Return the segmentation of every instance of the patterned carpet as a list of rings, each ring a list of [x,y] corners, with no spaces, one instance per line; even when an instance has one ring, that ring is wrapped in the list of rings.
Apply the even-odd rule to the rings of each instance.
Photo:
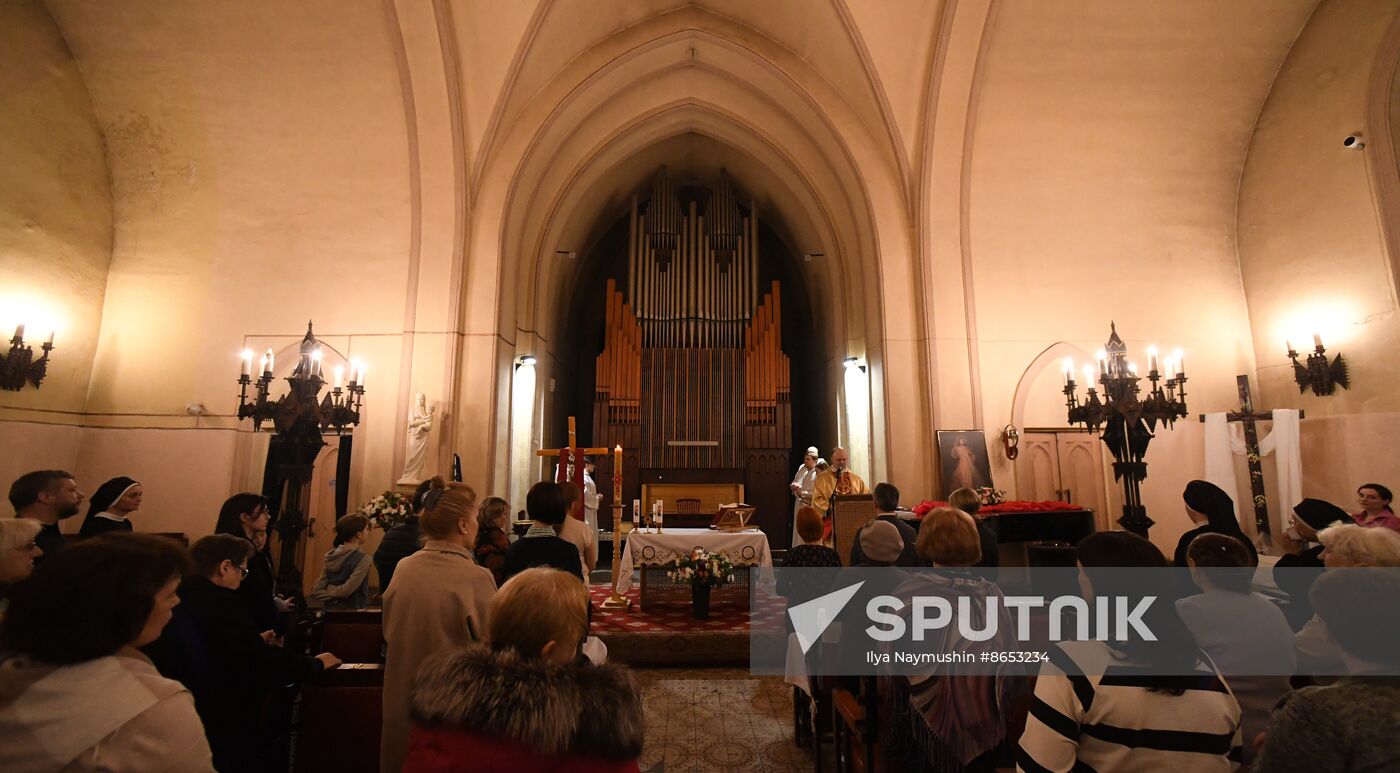
[[[811,757],[793,743],[791,688],[778,677],[753,677],[744,669],[640,669],[635,672],[642,695],[646,725],[646,739],[639,765],[644,773],[680,773],[740,770],[750,773],[761,773],[815,770]],[[835,769],[828,763],[824,769]]]

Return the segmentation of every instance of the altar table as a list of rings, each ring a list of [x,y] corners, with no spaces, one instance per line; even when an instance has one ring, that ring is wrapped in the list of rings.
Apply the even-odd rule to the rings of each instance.
[[[742,570],[747,567],[757,568],[759,588],[770,588],[774,585],[773,565],[767,537],[761,530],[733,532],[694,528],[666,528],[663,533],[632,531],[627,534],[621,558],[617,589],[619,593],[626,593],[632,586],[633,569],[641,568],[643,572],[642,595],[647,595],[648,578],[657,574],[664,581],[663,568],[700,547],[709,552],[722,554],[740,571],[736,573],[736,583],[743,583],[748,572]],[[647,598],[642,598],[640,606],[646,606]]]

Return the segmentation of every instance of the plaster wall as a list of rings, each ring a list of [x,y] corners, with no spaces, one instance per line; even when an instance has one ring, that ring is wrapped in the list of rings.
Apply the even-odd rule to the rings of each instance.
[[[1396,485],[1394,438],[1400,431],[1400,379],[1400,326],[1392,264],[1382,238],[1380,205],[1367,175],[1374,148],[1360,152],[1344,149],[1341,140],[1367,124],[1367,92],[1375,63],[1400,5],[1392,0],[1323,0],[1287,59],[1262,110],[1241,181],[1238,212],[1239,248],[1263,399],[1260,406],[1301,408],[1308,414],[1302,425],[1305,496],[1320,497],[1354,510],[1356,485],[1369,481]],[[1297,349],[1310,350],[1312,333],[1320,333],[1330,354],[1343,353],[1349,365],[1352,387],[1324,397],[1298,393],[1285,352],[1285,339],[1291,339]],[[1396,170],[1370,170],[1394,175]]]
[[[1393,356],[1400,344],[1400,316],[1396,312],[1396,288],[1380,230],[1380,217],[1366,170],[1372,148],[1359,152],[1342,148],[1343,137],[1360,131],[1366,120],[1366,94],[1374,60],[1400,4],[1391,0],[1325,0],[1288,59],[1263,110],[1241,182],[1239,201],[1240,257],[1264,394],[1270,405],[1304,408],[1310,417],[1358,413],[1393,413],[1400,410],[1400,362]],[[1309,350],[1314,332],[1320,334],[1330,353],[1346,355],[1353,387],[1325,398],[1298,393],[1285,352],[1284,339],[1291,339],[1298,350]]]
[[[113,239],[112,193],[102,135],[79,68],[53,19],[39,0],[17,0],[0,4],[0,169],[6,170],[0,190],[0,338],[8,342],[17,324],[27,324],[25,339],[36,350],[51,330],[56,344],[43,388],[0,393],[0,418],[17,415],[13,408],[42,412],[48,421],[66,421],[83,412],[87,399]],[[0,426],[0,435],[23,434]]]

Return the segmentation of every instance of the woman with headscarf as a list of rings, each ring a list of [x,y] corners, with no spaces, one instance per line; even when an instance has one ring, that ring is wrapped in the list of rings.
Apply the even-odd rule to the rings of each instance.
[[[130,532],[134,529],[128,519],[129,515],[139,509],[144,491],[140,483],[128,477],[120,476],[111,479],[102,484],[91,497],[89,511],[79,533],[83,537],[90,537],[111,532]]]
[[[1198,536],[1208,533],[1216,533],[1236,538],[1244,544],[1251,557],[1250,566],[1258,566],[1257,552],[1251,541],[1242,531],[1234,513],[1233,501],[1227,493],[1216,485],[1203,480],[1193,480],[1184,488],[1183,497],[1187,514],[1198,526],[1182,535],[1174,555],[1174,565],[1178,567],[1188,567],[1187,554],[1190,543]]]
[[[1321,554],[1325,548],[1318,539],[1318,532],[1337,523],[1350,523],[1350,516],[1342,508],[1322,500],[1309,498],[1301,501],[1294,508],[1284,540],[1285,547],[1294,547],[1298,552],[1288,552],[1281,556],[1275,565],[1273,575],[1275,584],[1291,598],[1286,614],[1295,629],[1299,627],[1313,615],[1308,599],[1310,588],[1325,565]],[[1292,539],[1289,532],[1296,533],[1297,539]]]

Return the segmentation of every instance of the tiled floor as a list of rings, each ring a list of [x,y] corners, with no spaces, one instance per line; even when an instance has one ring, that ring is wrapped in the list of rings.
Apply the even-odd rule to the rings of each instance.
[[[639,669],[636,674],[642,694],[646,725],[646,740],[639,767],[647,773],[678,773],[743,770],[747,773],[760,773],[815,770],[810,757],[793,743],[791,689],[780,677],[756,677],[742,669]]]

